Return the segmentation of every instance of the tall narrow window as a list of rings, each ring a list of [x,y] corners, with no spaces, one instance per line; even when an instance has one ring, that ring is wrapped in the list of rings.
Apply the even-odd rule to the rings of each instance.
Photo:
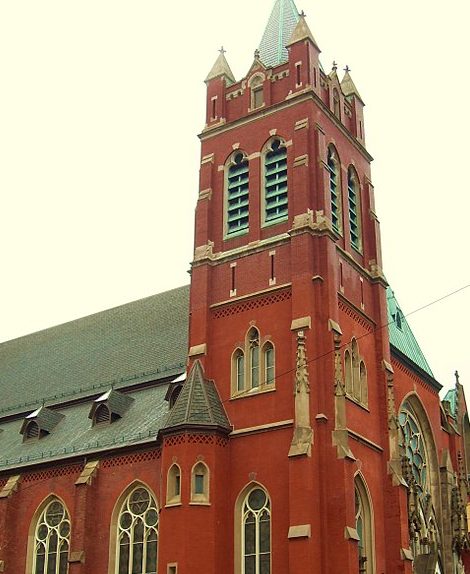
[[[191,497],[191,502],[196,503],[209,503],[209,469],[203,462],[199,462],[192,468]]]
[[[44,509],[39,518],[35,531],[35,545],[32,571],[35,574],[66,574],[68,571],[68,557],[71,525],[68,513],[62,503],[58,499],[53,499]]]
[[[228,168],[227,195],[227,214],[226,231],[228,235],[247,230],[249,223],[249,162],[245,155],[241,152],[235,152]]]
[[[340,99],[339,94],[337,89],[335,88],[333,91],[333,109],[334,115],[340,119],[341,119]]]
[[[258,330],[254,328],[250,330],[248,337],[249,343],[249,353],[250,363],[249,367],[250,371],[250,375],[251,387],[255,388],[259,387],[260,381],[260,363],[259,340],[259,335]]]
[[[265,155],[264,169],[265,173],[264,204],[264,219],[265,223],[277,222],[286,219],[288,215],[288,192],[287,169],[287,150],[285,144],[278,138],[272,140]]]
[[[264,380],[265,384],[269,385],[274,383],[275,362],[274,357],[274,346],[269,342],[264,345],[263,349],[264,369]]]
[[[249,492],[244,501],[242,509],[242,574],[270,574],[271,570],[271,514],[270,501],[265,491],[258,487],[256,487]]]
[[[251,109],[255,109],[264,106],[264,89],[263,84],[264,78],[261,76],[257,76],[252,79],[250,86],[251,90]]]
[[[116,574],[155,574],[157,566],[158,520],[158,510],[155,500],[149,491],[143,487],[136,487],[125,499],[120,511],[118,519],[118,537],[116,567]]]
[[[332,224],[334,229],[339,232],[341,231],[341,186],[339,174],[339,162],[337,154],[333,147],[331,145],[328,149],[327,165],[329,173],[329,187],[331,206],[331,210]]]
[[[348,195],[349,217],[350,239],[351,244],[355,249],[360,250],[361,248],[361,239],[360,235],[361,231],[360,212],[358,185],[357,175],[351,166],[348,171]]]
[[[355,479],[355,525],[358,536],[358,570],[359,574],[372,574],[375,572],[374,561],[373,535],[373,522],[372,511],[366,486],[360,475],[357,475]]]
[[[168,472],[167,481],[167,504],[179,504],[181,501],[181,472],[180,468],[177,464],[173,464],[170,468]]]
[[[240,349],[236,349],[232,357],[232,385],[233,393],[239,393],[245,391],[245,357],[244,352]]]
[[[368,395],[367,372],[365,363],[359,352],[359,347],[356,339],[353,336],[351,343],[345,351],[344,359],[345,375],[345,389],[348,396],[364,406],[367,406],[368,400]]]

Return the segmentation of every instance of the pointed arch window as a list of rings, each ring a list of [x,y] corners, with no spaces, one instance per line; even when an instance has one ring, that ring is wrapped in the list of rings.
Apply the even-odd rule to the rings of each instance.
[[[264,155],[264,224],[275,223],[286,220],[288,215],[288,188],[287,165],[287,149],[285,144],[280,138],[274,138],[268,145]]]
[[[34,540],[34,554],[32,571],[36,574],[67,574],[68,570],[68,559],[70,540],[71,523],[67,510],[59,500],[54,498],[49,502],[40,515],[35,529]]]
[[[341,232],[342,225],[341,216],[341,192],[340,169],[340,165],[338,156],[333,146],[329,146],[328,150],[327,165],[329,176],[329,188],[331,207],[332,224],[335,231]]]
[[[227,236],[238,233],[247,231],[249,226],[249,163],[245,153],[240,151],[236,151],[232,155],[229,161],[227,172],[226,225],[226,232]]]
[[[367,372],[364,359],[360,355],[357,341],[354,337],[345,351],[344,357],[345,379],[345,389],[348,396],[365,407],[368,403],[368,391]]]
[[[116,574],[155,574],[157,566],[158,522],[158,510],[156,502],[153,496],[146,488],[139,486],[133,490],[125,499],[119,513],[117,525],[118,530],[117,537],[118,542],[117,547]]]
[[[351,165],[348,170],[348,196],[349,218],[350,242],[353,247],[357,250],[361,251],[361,229],[360,206],[359,187],[357,174]]]
[[[355,481],[355,526],[358,537],[358,567],[359,574],[374,574],[375,570],[374,563],[373,528],[373,523],[372,510],[366,486],[360,476],[356,476]]]
[[[247,331],[243,348],[237,347],[232,355],[232,396],[243,395],[247,393],[268,391],[274,389],[275,381],[275,349],[273,343],[268,340],[261,340],[260,333],[257,328],[253,326]]]
[[[270,574],[271,570],[271,506],[268,494],[261,488],[255,486],[247,495],[244,500],[242,507],[241,542],[242,574]]]
[[[167,481],[167,505],[179,504],[181,501],[181,470],[178,464],[174,463],[170,468],[168,472]]]
[[[251,388],[255,388],[259,387],[260,383],[260,358],[259,337],[259,333],[256,328],[252,328],[249,332],[248,336],[249,356],[250,384]]]
[[[191,503],[209,503],[209,470],[206,464],[202,462],[199,462],[193,467],[191,475]]]

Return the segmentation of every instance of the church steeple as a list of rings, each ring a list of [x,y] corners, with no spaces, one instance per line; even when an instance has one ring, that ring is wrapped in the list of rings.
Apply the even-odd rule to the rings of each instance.
[[[266,27],[259,47],[260,59],[265,66],[270,67],[276,66],[288,60],[287,46],[299,21],[300,16],[295,4],[294,0],[276,0]]]

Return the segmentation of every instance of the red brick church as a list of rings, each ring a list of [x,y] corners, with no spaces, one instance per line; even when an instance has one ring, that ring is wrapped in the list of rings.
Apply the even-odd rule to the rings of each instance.
[[[460,382],[440,401],[441,385],[434,377],[384,276],[369,154],[366,148],[363,100],[349,72],[326,71],[319,60],[320,50],[303,14],[299,14],[293,0],[276,0],[262,39],[244,78],[235,80],[222,49],[208,76],[206,122],[201,134],[200,188],[197,200],[192,284],[1,344],[0,349],[0,572],[15,574],[407,574],[457,574],[470,571],[467,507],[470,466],[470,423]]]

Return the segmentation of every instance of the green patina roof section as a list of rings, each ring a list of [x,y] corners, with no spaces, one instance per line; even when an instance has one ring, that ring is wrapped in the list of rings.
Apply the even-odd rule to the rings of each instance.
[[[448,402],[450,407],[450,411],[451,415],[455,418],[457,413],[458,399],[458,394],[456,389],[450,389],[446,394],[443,400]]]
[[[295,29],[300,17],[295,4],[293,0],[276,0],[266,27],[259,47],[260,59],[263,64],[268,67],[272,67],[280,64],[288,60],[288,53],[286,47]]]
[[[188,340],[189,286],[184,286],[45,330],[0,344],[0,417],[17,412],[32,411],[45,400],[48,405],[104,392],[113,384],[117,388],[172,376],[185,370]]]
[[[432,377],[434,376],[405,317],[398,304],[392,289],[388,286],[387,291],[388,321],[390,344],[392,345],[419,367]]]

